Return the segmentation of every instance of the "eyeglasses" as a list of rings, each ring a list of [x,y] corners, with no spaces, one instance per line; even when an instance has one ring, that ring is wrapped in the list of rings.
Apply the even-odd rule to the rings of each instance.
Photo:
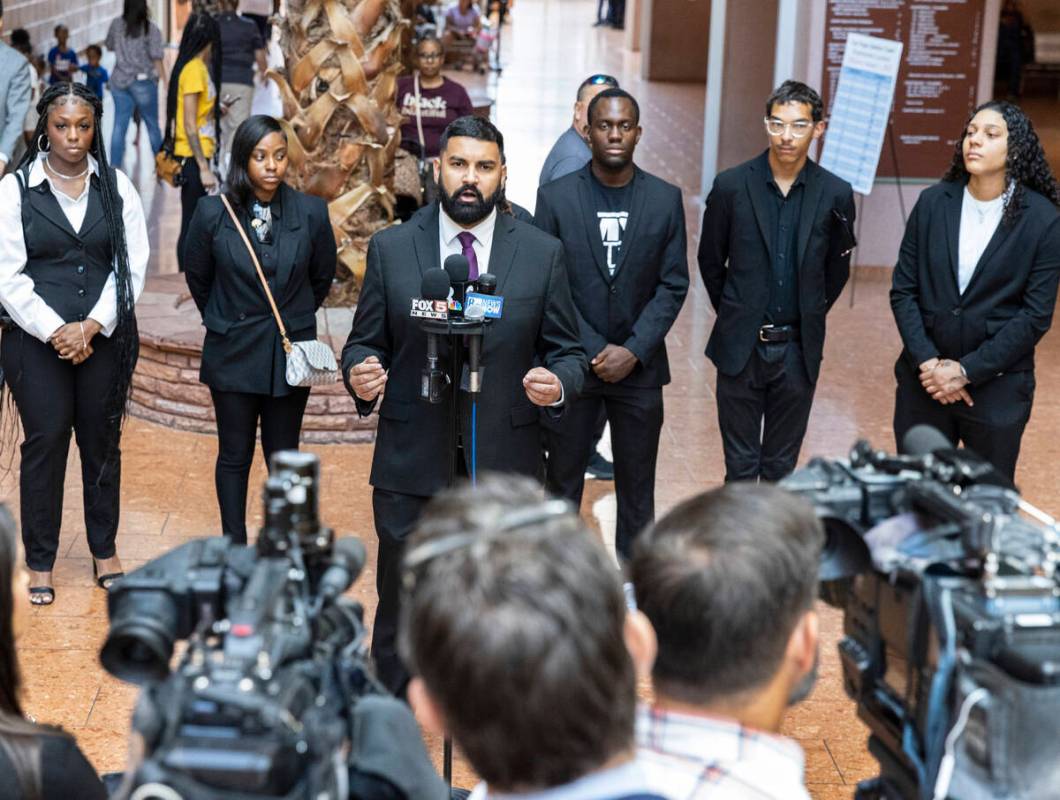
[[[443,58],[443,53],[439,52],[421,53],[418,52],[417,55],[418,60],[423,61],[430,61],[439,60]]]
[[[402,589],[408,596],[413,593],[417,582],[429,563],[439,557],[470,547],[475,547],[477,557],[483,557],[493,543],[502,539],[508,534],[519,529],[564,517],[574,517],[576,513],[570,503],[561,499],[550,499],[538,505],[511,510],[502,515],[490,531],[472,533],[468,532],[449,535],[424,543],[406,554],[403,562]]]
[[[793,138],[798,139],[803,138],[811,133],[815,123],[809,121],[803,120],[787,123],[777,119],[768,117],[763,120],[768,133],[773,136],[781,136],[786,134],[790,128],[790,133]]]

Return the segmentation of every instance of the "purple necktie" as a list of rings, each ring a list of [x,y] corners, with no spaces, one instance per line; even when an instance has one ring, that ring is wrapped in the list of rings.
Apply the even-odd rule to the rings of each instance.
[[[462,246],[462,254],[467,258],[469,266],[469,281],[476,281],[479,276],[479,269],[477,260],[477,256],[473,247],[475,236],[471,232],[465,231],[458,234],[458,239]]]

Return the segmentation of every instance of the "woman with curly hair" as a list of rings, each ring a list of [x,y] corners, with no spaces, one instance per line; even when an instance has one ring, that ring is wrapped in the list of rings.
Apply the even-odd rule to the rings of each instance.
[[[138,350],[134,305],[143,287],[149,246],[141,201],[129,178],[108,164],[101,130],[102,101],[83,84],[62,81],[46,89],[37,107],[40,118],[31,143],[17,170],[0,180],[0,300],[11,318],[0,339],[0,364],[24,430],[20,469],[22,535],[31,579],[30,597],[36,605],[49,605],[55,597],[51,573],[58,549],[65,475],[71,432],[75,434],[80,455],[86,532],[98,584],[106,589],[122,572],[115,545],[119,511],[120,433]]]
[[[894,273],[890,302],[905,347],[895,367],[897,383],[894,429],[898,442],[912,426],[927,423],[989,461],[1001,474],[1013,479],[1023,432],[1030,416],[1035,386],[1033,350],[1051,325],[1060,274],[1060,192],[1032,124],[1020,108],[1008,102],[991,101],[977,108],[958,139],[952,164],[940,183],[922,192],[908,222]]]

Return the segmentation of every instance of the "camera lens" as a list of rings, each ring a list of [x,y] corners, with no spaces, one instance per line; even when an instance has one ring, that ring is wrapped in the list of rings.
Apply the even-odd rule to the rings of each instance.
[[[100,655],[101,664],[115,677],[132,683],[141,684],[163,680],[168,674],[177,628],[177,608],[172,598],[164,592],[129,592],[112,601],[110,631]]]

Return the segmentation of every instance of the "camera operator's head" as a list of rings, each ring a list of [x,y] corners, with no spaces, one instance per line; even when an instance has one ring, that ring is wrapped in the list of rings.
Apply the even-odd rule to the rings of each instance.
[[[654,626],[659,646],[652,673],[657,702],[687,709],[703,709],[762,730],[777,731],[786,707],[808,695],[815,678],[818,628],[814,605],[823,531],[809,503],[771,485],[729,484],[681,503],[641,537],[631,565],[638,606]]]
[[[438,496],[430,505],[407,550],[401,641],[403,655],[414,676],[408,695],[422,723],[435,732],[448,730],[492,792],[521,792],[557,786],[632,758],[636,676],[630,653],[647,653],[652,645],[635,623],[628,623],[619,573],[601,545],[563,500],[543,501],[541,487],[526,478],[495,476]]]

